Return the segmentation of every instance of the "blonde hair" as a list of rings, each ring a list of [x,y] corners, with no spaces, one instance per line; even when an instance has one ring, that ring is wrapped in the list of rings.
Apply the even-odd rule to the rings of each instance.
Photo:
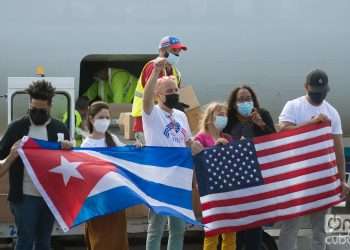
[[[208,126],[214,119],[214,112],[219,109],[221,108],[225,108],[227,111],[227,105],[223,103],[215,102],[211,102],[206,108],[203,114],[202,115],[200,122],[200,131],[207,132],[208,132],[209,127]]]

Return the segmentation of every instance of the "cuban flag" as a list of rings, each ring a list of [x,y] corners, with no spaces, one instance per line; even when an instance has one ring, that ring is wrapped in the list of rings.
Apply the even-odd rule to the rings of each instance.
[[[192,224],[197,224],[192,209],[192,179],[193,175],[191,151],[185,148],[148,147],[138,148],[131,146],[107,148],[75,148],[71,150],[60,150],[59,144],[25,137],[22,141],[22,145],[18,151],[28,173],[64,232],[75,226],[95,217],[112,213],[139,204],[143,204],[149,207],[156,213],[167,216],[174,216]]]

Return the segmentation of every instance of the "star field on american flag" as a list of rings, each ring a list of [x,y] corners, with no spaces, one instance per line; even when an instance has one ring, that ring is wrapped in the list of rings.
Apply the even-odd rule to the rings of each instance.
[[[205,178],[200,180],[206,180],[207,185],[206,194],[201,194],[204,195],[214,193],[225,192],[263,184],[263,179],[259,167],[253,143],[248,140],[242,140],[236,143],[208,149],[204,151],[205,156],[205,167],[206,171],[201,171],[201,174],[205,174]]]

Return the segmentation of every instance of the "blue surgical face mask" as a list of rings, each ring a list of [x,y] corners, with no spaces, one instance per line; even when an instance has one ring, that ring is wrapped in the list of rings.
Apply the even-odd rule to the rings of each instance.
[[[250,102],[242,102],[235,104],[237,105],[237,109],[238,113],[244,117],[247,117],[251,115],[249,114],[251,114],[254,107],[254,105],[252,101],[248,101]]]
[[[221,131],[226,127],[228,120],[228,118],[226,116],[218,115],[216,116],[215,117],[214,126]]]
[[[174,66],[179,62],[180,56],[176,55],[172,53],[169,53],[167,58],[165,59],[169,62],[168,63]]]

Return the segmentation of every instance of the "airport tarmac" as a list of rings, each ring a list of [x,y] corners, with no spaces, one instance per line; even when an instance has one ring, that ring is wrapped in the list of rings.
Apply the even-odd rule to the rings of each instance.
[[[189,237],[186,238],[183,250],[202,250],[202,243],[200,237],[196,237],[195,239],[193,235],[189,238]],[[86,250],[83,240],[79,241],[71,242],[72,245],[62,246],[57,246],[52,250]],[[311,250],[311,237],[298,237],[298,250]],[[145,242],[144,244],[145,238],[139,238],[137,239],[131,239],[130,244],[129,250],[141,250],[145,249]],[[345,244],[337,243],[339,244],[328,245],[326,250],[350,250],[350,244]],[[0,245],[0,250],[12,250],[11,245],[3,246]],[[162,244],[161,250],[166,250],[166,239],[163,239]]]

